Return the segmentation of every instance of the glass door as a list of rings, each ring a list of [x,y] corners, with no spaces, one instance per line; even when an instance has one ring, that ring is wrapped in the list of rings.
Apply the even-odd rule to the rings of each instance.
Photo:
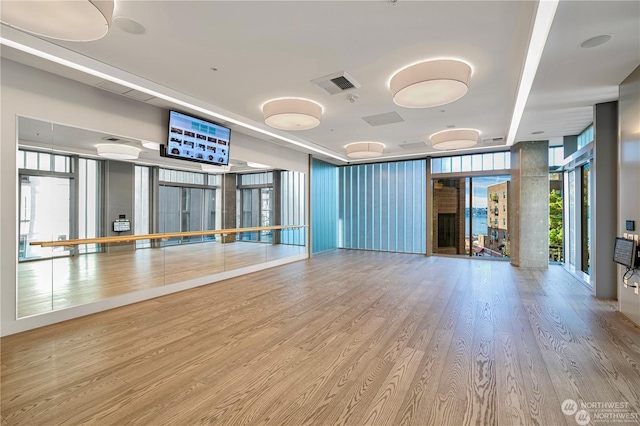
[[[51,248],[29,245],[34,241],[41,241],[64,240],[70,239],[71,229],[71,179],[47,176],[39,176],[20,174],[20,219],[19,260],[28,260],[69,255],[69,249],[63,246]]]
[[[439,179],[433,179],[433,253],[495,258],[510,258],[510,243],[508,213],[509,186],[510,176],[501,174],[500,176],[487,176]]]
[[[470,253],[469,237],[470,233],[469,222],[469,178],[449,178],[445,179],[433,179],[433,252],[439,254],[466,255]]]
[[[508,207],[510,176],[504,175],[502,176],[476,177],[471,178],[471,186],[472,196],[471,201],[473,209],[473,219],[471,223],[471,233],[473,237],[473,255],[481,257],[510,258],[509,215]]]

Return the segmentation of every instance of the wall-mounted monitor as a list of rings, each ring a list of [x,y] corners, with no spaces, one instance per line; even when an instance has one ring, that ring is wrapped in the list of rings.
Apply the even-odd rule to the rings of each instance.
[[[160,156],[216,165],[228,165],[229,159],[230,137],[230,129],[211,122],[175,111],[170,111],[168,139],[165,145],[161,145]]]
[[[617,263],[621,264],[629,268],[635,268],[638,262],[637,257],[637,248],[634,240],[618,237],[616,237],[614,247],[614,254],[613,261]]]

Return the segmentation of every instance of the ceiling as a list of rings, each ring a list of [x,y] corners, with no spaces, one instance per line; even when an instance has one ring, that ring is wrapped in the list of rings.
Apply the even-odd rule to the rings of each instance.
[[[202,102],[221,114],[250,124],[251,130],[235,124],[232,129],[281,145],[299,142],[295,149],[318,148],[329,155],[332,162],[345,162],[344,144],[359,141],[379,141],[386,145],[383,159],[417,156],[437,152],[428,145],[428,135],[451,127],[480,129],[482,142],[473,150],[505,149],[538,4],[531,1],[376,1],[317,1],[286,2],[268,1],[186,2],[118,1],[114,15],[134,19],[147,29],[143,35],[132,35],[113,25],[106,37],[89,43],[55,42],[39,43],[46,49],[64,48],[113,67],[122,76],[153,82],[159,89]],[[555,145],[565,136],[580,133],[592,120],[592,105],[617,99],[617,85],[640,64],[640,2],[582,1],[560,1],[514,141],[549,139]],[[469,91],[462,99],[440,107],[413,110],[394,105],[388,83],[394,72],[412,63],[442,57],[462,59],[473,67]],[[320,103],[324,110],[321,124],[314,129],[287,133],[271,129],[264,124],[260,105],[277,97],[304,97]],[[2,56],[94,85],[104,85],[104,80],[46,61],[38,60],[22,52],[3,48]],[[315,79],[338,72],[347,72],[361,87],[332,96],[313,83]],[[373,127],[362,118],[395,112],[405,121]],[[609,43],[588,50],[580,47],[581,42],[604,33],[614,35]],[[142,100],[164,107],[176,107],[166,100],[141,95]],[[347,95],[357,95],[355,102],[349,102]],[[3,24],[3,38],[8,33]]]

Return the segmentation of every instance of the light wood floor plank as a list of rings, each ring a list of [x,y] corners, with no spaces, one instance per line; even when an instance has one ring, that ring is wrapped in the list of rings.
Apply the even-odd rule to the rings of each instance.
[[[586,288],[556,265],[546,270],[518,269],[505,262],[336,249],[301,261],[1,339],[1,425],[162,425],[398,425],[572,425],[576,420],[560,411],[563,399],[629,403],[628,414],[640,413],[640,329],[616,312],[610,302],[593,299]]]

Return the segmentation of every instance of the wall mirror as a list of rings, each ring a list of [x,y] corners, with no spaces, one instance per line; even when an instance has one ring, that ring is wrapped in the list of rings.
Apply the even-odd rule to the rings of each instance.
[[[149,288],[211,278],[223,272],[245,268],[306,253],[305,203],[306,193],[306,177],[304,173],[251,164],[233,157],[232,145],[230,167],[204,167],[200,164],[160,157],[152,143],[56,124],[19,116],[18,123],[18,156],[19,228],[17,294],[18,318],[45,313]],[[99,156],[96,146],[109,144],[135,148],[139,158],[126,159],[127,149]]]

